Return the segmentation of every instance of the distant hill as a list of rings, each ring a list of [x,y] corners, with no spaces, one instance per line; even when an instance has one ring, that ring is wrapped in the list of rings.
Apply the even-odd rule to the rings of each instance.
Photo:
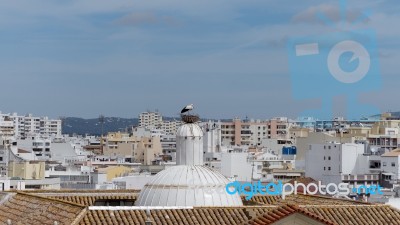
[[[62,130],[63,134],[74,134],[83,135],[87,134],[92,135],[101,135],[101,124],[98,118],[90,119],[86,119],[74,117],[67,117],[63,119],[63,123]],[[139,122],[137,118],[129,118],[109,117],[105,117],[104,119],[103,134],[107,134],[109,132],[125,131],[133,126],[137,126]],[[163,120],[166,121],[180,120],[180,118],[168,117],[163,117]],[[221,121],[225,122],[230,120],[222,119]],[[204,122],[210,119],[203,119]]]
[[[100,122],[98,118],[92,119],[87,119],[72,117],[66,117],[63,122],[62,130],[63,134],[77,134],[82,135],[86,134],[95,135],[101,135],[102,127]],[[103,130],[104,134],[111,132],[124,131],[129,128],[133,126],[137,126],[138,122],[138,118],[134,118],[126,119],[128,118],[110,117],[104,117],[104,123]]]

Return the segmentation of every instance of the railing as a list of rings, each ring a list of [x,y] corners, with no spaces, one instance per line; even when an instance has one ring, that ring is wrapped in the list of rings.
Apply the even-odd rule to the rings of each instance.
[[[342,180],[347,181],[364,181],[375,180],[379,180],[379,175],[342,175]]]

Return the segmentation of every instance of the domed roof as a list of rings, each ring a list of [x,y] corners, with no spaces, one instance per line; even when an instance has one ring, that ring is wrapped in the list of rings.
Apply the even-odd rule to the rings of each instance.
[[[148,183],[145,186],[136,202],[136,205],[141,206],[241,206],[242,202],[240,197],[238,194],[232,195],[228,194],[225,189],[229,181],[228,179],[218,172],[204,166],[192,166],[180,165],[171,167],[160,172]]]
[[[177,137],[201,137],[203,136],[203,132],[199,125],[192,123],[187,123],[189,124],[185,124],[181,125],[177,131]]]

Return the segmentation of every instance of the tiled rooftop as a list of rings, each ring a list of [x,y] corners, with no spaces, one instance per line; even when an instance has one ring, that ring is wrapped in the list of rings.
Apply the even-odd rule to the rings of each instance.
[[[126,190],[93,190],[91,191],[74,191],[76,192],[68,191],[55,191],[47,192],[39,191],[27,192],[34,195],[36,195],[56,199],[63,200],[68,202],[80,204],[86,206],[90,206],[94,205],[95,201],[98,200],[136,200],[138,194],[136,191]]]
[[[275,210],[266,213],[254,219],[250,220],[247,224],[252,225],[267,225],[272,224],[277,221],[294,213],[300,213],[313,219],[318,221],[323,224],[336,225],[378,225],[376,224],[385,225],[400,225],[400,211],[386,205],[347,205],[325,206],[291,206],[283,205]]]
[[[274,207],[230,207],[216,208],[211,207],[209,208],[179,209],[171,209],[151,210],[150,213],[151,214],[150,219],[154,225],[186,225],[190,224],[197,225],[215,225],[219,224],[230,225],[242,224],[254,217],[274,209]],[[98,224],[123,225],[133,224],[134,225],[139,224],[144,225],[147,218],[145,210],[89,210],[83,220],[81,220],[80,225]]]
[[[293,214],[300,214],[316,221],[320,224],[339,225],[373,225],[377,224],[388,225],[400,225],[400,211],[385,205],[377,205],[354,201],[315,196],[299,195],[295,196],[291,195],[284,200],[279,197],[267,196],[255,196],[252,200],[264,203],[264,205],[233,207],[196,207],[192,209],[150,209],[150,219],[153,225],[180,225],[192,224],[199,225],[244,225],[248,224],[261,225],[274,223]],[[5,224],[9,218],[13,224],[27,225],[32,224],[49,224],[53,225],[55,220],[60,224],[84,225],[95,224],[114,225],[137,224],[144,225],[147,218],[145,209],[130,208],[126,209],[109,207],[110,208],[89,208],[96,198],[109,199],[136,195],[137,193],[126,191],[110,192],[112,191],[70,192],[59,191],[57,192],[7,192],[0,193],[0,225]]]
[[[327,219],[340,225],[355,225],[357,224],[374,225],[380,224],[385,225],[400,225],[400,211],[391,207],[387,205],[367,205],[363,206],[357,205],[343,207],[338,205],[336,206],[302,207],[305,210]]]
[[[248,201],[266,205],[289,204],[296,205],[369,205],[370,203],[339,198],[333,198],[324,196],[314,195],[308,195],[298,194],[296,195],[287,195],[283,200],[281,196],[260,195],[254,196]]]
[[[337,224],[315,214],[309,212],[297,206],[293,205],[283,205],[280,207],[278,207],[254,219],[249,221],[249,225],[266,225],[273,224],[278,221],[293,214],[298,213],[302,214],[306,216],[323,224],[330,225],[337,225]]]
[[[136,200],[137,196],[137,194],[133,194],[129,195],[113,195],[89,196],[49,196],[49,198],[58,199],[73,203],[77,203],[86,206],[93,206],[96,200]]]
[[[8,193],[6,197],[0,206],[0,224],[6,224],[7,220],[11,220],[12,224],[19,224],[23,225],[32,224],[46,224],[53,225],[56,220],[60,224],[72,224],[76,220],[80,220],[80,217],[84,215],[85,207],[77,204],[74,204],[58,200],[53,200],[41,197],[23,193]]]

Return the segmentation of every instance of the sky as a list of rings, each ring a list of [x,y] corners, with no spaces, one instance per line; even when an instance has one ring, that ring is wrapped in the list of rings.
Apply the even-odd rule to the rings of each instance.
[[[316,15],[322,13],[335,22],[339,20],[338,1],[252,0],[205,0],[201,1],[155,0],[150,1],[124,0],[113,1],[105,0],[73,0],[69,1],[53,0],[17,0],[0,2],[0,110],[4,113],[16,112],[20,114],[30,113],[56,118],[60,116],[74,116],[93,119],[101,115],[135,118],[142,111],[158,109],[165,116],[177,116],[181,108],[187,104],[193,103],[197,113],[206,118],[222,118],[245,117],[265,119],[277,116],[296,117],[303,111],[313,107],[320,107],[321,101],[318,95],[311,99],[299,99],[293,96],[287,49],[287,41],[291,38],[308,35],[320,35],[338,31],[333,27],[325,25]],[[372,14],[357,25],[361,29],[367,28],[375,31],[377,39],[382,85],[379,90],[357,93],[359,101],[371,104],[383,111],[400,111],[400,103],[397,99],[400,80],[398,76],[400,39],[399,40],[400,5],[388,0],[349,0],[347,4],[348,23],[369,10]],[[344,103],[346,96],[334,96],[334,115],[341,115],[345,110]]]

